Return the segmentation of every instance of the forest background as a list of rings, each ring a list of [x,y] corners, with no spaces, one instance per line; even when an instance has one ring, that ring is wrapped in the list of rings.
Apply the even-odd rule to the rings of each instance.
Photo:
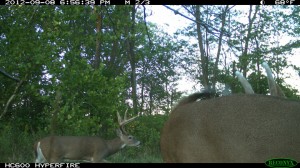
[[[0,162],[34,162],[33,142],[49,134],[64,135],[83,135],[100,136],[107,140],[116,137],[117,120],[116,112],[123,114],[128,109],[129,116],[142,115],[125,128],[142,142],[141,148],[127,148],[107,159],[112,162],[162,162],[160,154],[159,141],[160,131],[172,108],[183,95],[206,88],[211,88],[221,95],[244,92],[234,74],[237,69],[248,79],[257,94],[268,94],[268,83],[261,63],[265,61],[272,68],[276,82],[280,85],[288,99],[299,99],[299,85],[294,81],[298,81],[299,63],[297,57],[300,45],[300,10],[299,6],[205,6],[195,5],[173,6],[161,6],[174,13],[174,17],[189,20],[189,22],[184,22],[172,32],[155,23],[155,19],[148,20],[155,12],[156,6],[110,6],[0,6],[0,13],[0,124]],[[168,20],[167,16],[160,16],[162,20]],[[186,85],[187,82],[194,85]]]

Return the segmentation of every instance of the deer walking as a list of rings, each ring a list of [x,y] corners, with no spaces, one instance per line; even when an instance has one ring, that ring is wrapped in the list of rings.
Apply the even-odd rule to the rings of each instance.
[[[177,162],[195,162],[218,163],[254,163],[264,163],[266,160],[274,158],[289,158],[300,161],[300,102],[279,97],[265,95],[249,94],[239,94],[197,101],[196,100],[207,96],[207,93],[195,93],[182,100],[178,104],[172,111],[162,130],[160,142],[161,151],[164,162],[172,163]]]
[[[87,136],[49,136],[42,139],[36,142],[34,146],[36,158],[35,163],[49,162],[61,162],[65,160],[77,160],[96,163],[99,162],[107,162],[105,158],[117,152],[126,146],[139,146],[140,142],[131,135],[126,132],[124,126],[139,116],[134,117],[130,119],[127,119],[127,110],[123,120],[117,112],[119,127],[117,130],[118,137],[114,139],[110,140],[105,140],[99,137]]]

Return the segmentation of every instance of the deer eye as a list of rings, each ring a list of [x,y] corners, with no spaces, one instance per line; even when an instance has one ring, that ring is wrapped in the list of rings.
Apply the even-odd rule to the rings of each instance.
[[[132,139],[134,137],[130,136],[129,135],[128,139]]]

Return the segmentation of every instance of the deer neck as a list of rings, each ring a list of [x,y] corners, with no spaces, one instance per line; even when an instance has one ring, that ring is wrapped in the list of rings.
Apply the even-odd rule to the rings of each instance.
[[[109,155],[111,155],[117,152],[126,146],[126,144],[122,141],[120,137],[117,137],[117,138],[110,140],[107,141],[107,145],[109,150]]]

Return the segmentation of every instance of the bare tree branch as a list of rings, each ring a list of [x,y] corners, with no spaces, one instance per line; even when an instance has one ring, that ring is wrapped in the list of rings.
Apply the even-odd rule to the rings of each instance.
[[[146,9],[144,5],[143,6],[143,10],[144,14],[143,12],[144,16],[144,20],[146,31],[148,38],[150,46],[152,49],[152,44],[153,44],[151,40],[147,25],[146,18]]]
[[[7,113],[8,108],[12,100],[15,98],[16,94],[18,91],[20,87],[26,79],[28,75],[26,74],[24,79],[19,81],[19,82],[10,98],[9,99],[6,104],[3,112],[0,117],[0,121],[1,120],[3,116]]]
[[[220,33],[220,30],[217,29],[209,25],[208,25],[202,21],[200,19],[199,21],[192,19],[185,15],[181,13],[174,9],[173,9],[166,5],[162,5],[165,7],[170,10],[171,10],[176,14],[174,15],[178,14],[187,19],[191,21],[199,24],[204,27],[207,31],[207,32],[212,34],[215,35],[215,33],[211,30],[209,29],[212,29],[217,32]],[[228,36],[229,37],[230,37],[230,33],[226,31],[224,31],[224,35]]]
[[[4,70],[0,68],[0,72],[5,76],[18,82],[22,81],[18,78],[14,77],[8,73],[4,71]]]

